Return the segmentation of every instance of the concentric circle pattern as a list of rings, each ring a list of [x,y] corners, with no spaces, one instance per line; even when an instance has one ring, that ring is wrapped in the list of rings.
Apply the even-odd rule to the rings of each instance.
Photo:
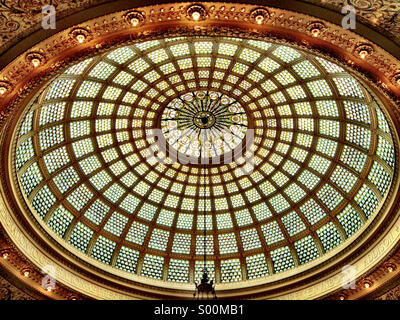
[[[202,91],[188,93],[175,99],[168,104],[163,113],[161,120],[161,125],[164,136],[169,145],[166,149],[172,148],[188,157],[204,157],[211,158],[220,156],[227,152],[232,152],[242,142],[247,130],[247,118],[246,113],[237,101],[222,93]]]
[[[207,266],[216,282],[242,281],[282,272],[317,259],[344,242],[376,215],[385,199],[392,181],[395,159],[391,130],[383,111],[362,83],[333,62],[290,47],[264,41],[234,38],[182,37],[148,41],[120,48],[76,64],[48,83],[42,94],[28,106],[21,118],[14,146],[16,153],[14,164],[20,188],[33,215],[54,231],[53,236],[68,248],[75,247],[95,259],[119,269],[146,277],[175,282],[193,282],[201,277],[203,246],[203,208],[206,207]],[[239,122],[254,131],[254,141],[241,157],[232,162],[206,166],[204,177],[203,167],[173,161],[167,157],[161,162],[162,153],[150,131],[160,129],[182,126],[184,119],[182,108],[173,113],[168,108],[187,95],[202,101],[207,94],[227,97],[237,108],[226,111],[227,127]],[[211,130],[219,120],[200,108],[205,114],[190,114],[190,127],[197,124]],[[182,132],[178,141],[190,136]],[[226,149],[222,148],[214,154],[222,154]]]

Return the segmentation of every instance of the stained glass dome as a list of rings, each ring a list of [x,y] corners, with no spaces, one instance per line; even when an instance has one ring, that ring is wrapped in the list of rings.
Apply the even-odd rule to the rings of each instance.
[[[178,37],[136,43],[81,61],[50,81],[42,92],[27,108],[19,121],[15,145],[14,165],[20,188],[35,218],[49,228],[49,233],[67,249],[75,248],[87,255],[88,262],[96,260],[128,273],[171,282],[193,282],[201,278],[204,225],[206,233],[207,266],[217,283],[244,281],[280,273],[322,258],[326,253],[337,250],[376,216],[386,197],[392,181],[395,159],[390,124],[379,102],[357,78],[330,60],[278,43],[240,38]],[[209,163],[205,167],[173,161],[156,142],[152,129],[160,129],[168,145],[185,154],[199,157],[202,143],[208,144],[208,157],[215,157],[239,147],[244,152],[231,162]],[[194,133],[205,132],[209,134],[207,140],[197,140]],[[252,132],[252,145],[245,147],[245,139]],[[222,137],[227,132],[236,134],[229,140]]]

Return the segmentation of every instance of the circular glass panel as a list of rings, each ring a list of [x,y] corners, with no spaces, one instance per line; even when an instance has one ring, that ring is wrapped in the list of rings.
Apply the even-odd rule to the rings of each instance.
[[[227,152],[232,152],[242,141],[246,133],[248,124],[246,113],[238,102],[224,94],[219,94],[216,92],[199,91],[186,94],[173,100],[168,104],[163,112],[161,120],[162,131],[170,147],[171,147],[187,156],[194,157],[212,157],[219,156]]]
[[[331,61],[287,46],[265,41],[235,38],[181,37],[148,41],[120,48],[78,63],[50,81],[41,95],[27,107],[20,121],[14,146],[16,178],[27,203],[36,218],[48,226],[61,244],[73,246],[91,258],[128,272],[165,281],[188,282],[200,279],[203,266],[204,227],[206,232],[207,268],[215,282],[233,282],[262,277],[285,271],[317,259],[344,242],[373,218],[385,200],[391,185],[395,163],[395,150],[389,124],[379,104],[359,80]],[[181,151],[184,145],[189,145],[190,154],[200,156],[200,143],[185,143],[197,137],[184,129],[187,124],[196,133],[205,131],[210,138],[210,156],[222,154],[238,145],[253,129],[254,139],[238,159],[205,168],[172,160],[159,147],[151,130],[159,128],[171,146]],[[217,144],[224,130],[239,135],[239,139]],[[176,137],[169,134],[174,131],[180,132]],[[220,114],[211,107],[221,108]]]

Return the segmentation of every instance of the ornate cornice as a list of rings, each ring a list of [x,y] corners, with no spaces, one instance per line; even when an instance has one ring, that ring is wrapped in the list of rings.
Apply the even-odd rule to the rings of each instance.
[[[387,0],[374,1],[370,0],[363,1],[357,0],[332,0],[328,1],[320,0],[303,0],[306,2],[331,9],[338,12],[341,12],[343,7],[347,5],[353,6],[356,11],[357,19],[362,22],[373,27],[375,29],[384,34],[388,37],[399,43],[400,41],[400,18],[399,14],[400,8],[400,3],[395,1]]]
[[[12,92],[16,93],[17,88],[21,94],[25,89],[19,85],[28,81],[35,82],[34,77],[39,77],[57,70],[69,60],[74,60],[81,55],[86,55],[91,52],[133,39],[140,39],[151,35],[160,36],[167,31],[171,33],[175,28],[177,34],[186,33],[190,30],[194,33],[202,34],[202,30],[207,30],[207,34],[214,33],[210,29],[225,29],[225,32],[234,35],[257,35],[263,37],[277,37],[299,42],[306,46],[317,48],[324,52],[331,53],[352,67],[356,66],[379,83],[383,89],[391,92],[395,95],[400,95],[400,86],[397,80],[397,75],[400,69],[398,60],[377,46],[352,32],[327,22],[323,23],[328,27],[317,37],[313,37],[309,31],[310,23],[317,23],[313,17],[280,9],[270,9],[270,18],[261,25],[253,22],[250,14],[259,7],[246,5],[207,4],[208,18],[200,21],[194,21],[187,16],[187,3],[138,8],[144,15],[145,21],[135,28],[125,20],[126,12],[119,12],[88,21],[84,24],[62,31],[47,39],[16,59],[1,71],[0,80],[8,82],[11,86],[3,96],[3,104],[12,96]],[[80,27],[90,31],[91,37],[80,46],[76,46],[76,40],[69,35],[76,27]],[[28,57],[36,54],[41,54],[41,62],[37,69],[33,67],[31,61]],[[359,46],[372,48],[362,60],[359,54]],[[30,82],[25,88],[32,87]]]
[[[0,45],[3,51],[18,43],[23,38],[28,37],[40,29],[42,16],[41,10],[44,5],[51,4],[56,8],[58,21],[78,15],[87,16],[89,12],[102,12],[103,15],[107,12],[123,10],[129,7],[135,7],[142,6],[142,2],[129,0],[130,1],[122,0],[115,1],[107,0],[80,0],[72,2],[64,0],[50,1],[19,1],[3,0],[0,4],[0,20],[1,24],[0,31]],[[395,42],[400,43],[399,34],[400,27],[399,4],[390,0],[374,1],[369,0],[367,1],[349,0],[343,1],[335,0],[331,1],[319,0],[288,1],[287,4],[277,0],[265,2],[257,0],[247,2],[257,5],[268,5],[276,7],[280,7],[304,13],[308,12],[312,15],[318,16],[315,11],[324,11],[324,15],[332,17],[333,22],[341,13],[343,6],[348,5],[352,5],[356,9],[357,21],[361,22],[372,30],[376,30]],[[154,5],[162,1],[149,1],[148,5]],[[60,23],[64,26],[64,20]]]

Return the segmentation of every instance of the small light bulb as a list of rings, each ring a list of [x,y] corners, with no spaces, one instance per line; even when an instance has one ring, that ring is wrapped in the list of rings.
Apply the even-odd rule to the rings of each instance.
[[[1,86],[0,89],[0,95],[4,95],[7,91],[7,88],[3,86]]]
[[[365,282],[364,286],[366,289],[370,288],[370,284],[371,283]]]
[[[201,15],[200,14],[198,11],[196,11],[192,13],[192,16],[193,20],[197,21],[199,20]]]
[[[262,15],[258,15],[258,17],[257,15],[255,19],[257,23],[257,24],[261,24],[263,22],[264,18]]]
[[[361,59],[365,59],[368,54],[368,51],[364,50],[361,50],[359,54],[359,55]]]
[[[341,300],[345,300],[345,297],[342,295],[340,295],[339,299]]]
[[[7,252],[4,252],[2,255],[3,259],[7,259],[9,255]]]
[[[130,22],[131,22],[132,26],[136,27],[139,23],[139,20],[136,18],[132,18]]]
[[[50,292],[52,291],[52,287],[50,285],[48,288],[47,286],[47,291]]]
[[[394,270],[392,266],[388,266],[387,269],[389,273],[390,271],[390,273],[394,271]]]
[[[316,28],[314,28],[313,30],[312,28],[312,33],[313,37],[318,37],[320,33],[320,30]]]
[[[76,36],[76,40],[80,43],[83,43],[86,39],[85,35],[81,34],[79,34]]]
[[[29,277],[29,273],[30,275],[29,271],[25,271],[24,274],[25,277]]]
[[[40,60],[36,58],[33,58],[31,61],[31,62],[35,68],[39,66],[40,64]]]

